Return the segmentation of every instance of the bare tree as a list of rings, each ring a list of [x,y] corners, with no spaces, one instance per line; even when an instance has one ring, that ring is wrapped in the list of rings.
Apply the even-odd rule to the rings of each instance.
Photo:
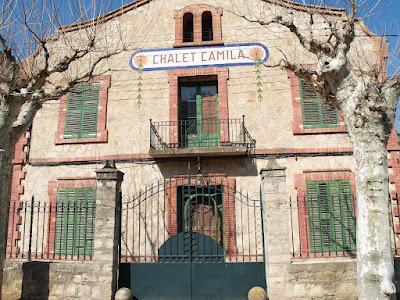
[[[0,9],[0,230],[0,295],[2,278],[8,220],[7,215],[12,173],[12,160],[15,146],[19,138],[26,132],[37,112],[46,101],[57,99],[71,90],[77,83],[88,80],[94,76],[102,74],[110,70],[107,62],[109,58],[129,49],[134,48],[132,43],[138,43],[133,38],[132,33],[120,28],[121,22],[110,20],[104,23],[97,17],[104,14],[109,8],[111,1],[101,0],[75,0],[65,1],[43,0],[4,0]],[[76,24],[68,26],[63,26],[66,22]]]
[[[400,79],[399,74],[389,78],[385,77],[384,62],[373,63],[366,60],[361,62],[351,57],[350,52],[355,50],[361,23],[357,16],[362,1],[345,0],[346,10],[341,12],[337,10],[327,10],[324,2],[320,0],[320,6],[293,5],[293,2],[284,0],[261,0],[262,5],[257,7],[257,11],[247,3],[246,12],[232,2],[233,12],[249,21],[265,27],[278,26],[283,27],[295,37],[305,55],[311,57],[317,63],[314,71],[305,64],[299,61],[294,54],[280,49],[279,60],[266,67],[280,67],[291,71],[324,96],[328,104],[338,109],[343,115],[353,147],[356,166],[357,184],[357,253],[358,291],[359,299],[388,299],[396,293],[393,281],[394,269],[390,235],[388,202],[389,192],[387,149],[388,138],[392,130],[397,102],[400,92]],[[383,42],[382,50],[386,47]]]

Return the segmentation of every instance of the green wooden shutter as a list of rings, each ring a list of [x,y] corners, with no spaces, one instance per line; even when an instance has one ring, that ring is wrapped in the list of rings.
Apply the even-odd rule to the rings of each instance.
[[[81,111],[81,98],[79,94],[73,93],[69,93],[67,96],[67,107],[65,123],[64,134],[64,138],[75,138],[79,137],[80,133]]]
[[[55,236],[55,243],[54,247],[56,256],[57,255],[62,254],[62,250],[64,246],[63,239],[64,241],[64,214],[67,210],[66,211],[65,204],[66,206],[68,200],[67,191],[65,190],[59,190],[58,193],[56,207],[56,215]]]
[[[74,225],[75,199],[75,194],[74,190],[68,189],[58,190],[57,208],[56,227],[55,250],[55,254],[61,254],[63,255],[72,254],[73,243]]]
[[[340,207],[340,216],[342,231],[342,249],[345,251],[356,251],[356,224],[354,212],[353,201],[353,196],[351,190],[350,181],[340,181],[339,198],[341,202],[336,205]]]
[[[336,109],[332,108],[328,105],[323,102],[323,98],[313,89],[309,86],[302,80],[299,81],[300,89],[301,102],[302,108],[303,124],[304,128],[332,128],[340,126],[339,121],[338,113]]]
[[[318,182],[308,182],[307,185],[307,202],[308,216],[310,232],[310,248],[312,252],[324,252],[329,249],[331,244],[330,235],[330,228],[329,203],[328,188],[326,183],[319,184]]]
[[[96,189],[83,189],[62,189],[58,191],[56,227],[55,244],[55,254],[79,256],[93,255],[94,237]]]
[[[310,248],[311,252],[318,253],[344,251],[355,251],[355,223],[352,194],[351,193],[350,182],[347,180],[339,180],[335,181],[315,181],[307,182],[307,203],[308,217],[310,232]]]
[[[64,133],[64,138],[76,138],[95,137],[97,133],[98,113],[99,95],[100,84],[96,83],[91,84],[87,83],[80,83],[67,97],[67,109]]]

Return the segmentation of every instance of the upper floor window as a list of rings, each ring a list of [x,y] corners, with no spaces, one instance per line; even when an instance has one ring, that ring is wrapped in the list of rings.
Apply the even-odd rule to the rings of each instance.
[[[303,122],[304,128],[335,128],[340,127],[339,115],[336,109],[331,107],[324,102],[322,96],[316,92],[313,88],[308,85],[301,79],[299,84],[300,88],[300,92]]]
[[[222,42],[221,20],[222,12],[222,8],[217,8],[207,5],[190,5],[176,12],[175,19],[176,32],[175,45],[177,47],[198,45],[221,44]]]
[[[192,13],[185,13],[183,17],[183,41],[184,43],[189,42],[193,42],[194,40],[194,31],[193,33],[194,27],[193,23],[194,21],[194,17]]]
[[[79,83],[67,97],[67,108],[64,131],[64,138],[78,138],[95,137],[97,134],[98,108],[99,102],[99,93],[100,83]]]
[[[76,85],[71,92],[60,98],[59,117],[57,131],[55,135],[55,144],[91,143],[103,143],[107,142],[108,136],[108,132],[106,128],[107,112],[108,91],[111,81],[111,77],[106,74],[101,76],[97,76],[88,82],[82,82]]]
[[[212,41],[213,39],[213,24],[212,15],[210,11],[205,11],[207,12],[203,12],[202,17],[202,41]]]

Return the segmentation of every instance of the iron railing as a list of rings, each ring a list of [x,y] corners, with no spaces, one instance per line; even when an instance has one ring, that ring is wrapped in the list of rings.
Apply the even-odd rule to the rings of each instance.
[[[236,189],[234,181],[228,178],[220,176],[207,176],[195,175],[167,179],[155,183],[147,187],[132,198],[124,196],[122,201],[121,228],[121,262],[151,263],[184,262],[258,262],[264,260],[262,226],[260,200],[254,200],[244,193]]]
[[[256,141],[251,136],[245,125],[244,115],[242,119],[225,119],[219,120],[215,119],[191,120],[154,122],[150,119],[150,150],[163,150],[185,148],[243,148],[247,150],[254,149]]]
[[[13,202],[10,208],[10,225],[7,244],[7,257],[31,260],[93,260],[95,215],[96,207],[95,203],[73,202],[66,204],[63,202],[52,203],[37,201],[33,199],[28,202]]]
[[[343,238],[348,240],[346,248],[338,246],[336,243],[338,231],[331,227],[331,246],[323,248],[319,247],[315,247],[314,241],[310,232],[311,231],[308,214],[306,210],[306,200],[297,198],[296,202],[290,199],[290,202],[291,238],[291,248],[292,257],[297,258],[339,257],[347,256],[354,257],[356,256],[356,232],[345,231],[346,233],[345,237],[340,238],[343,242]],[[391,229],[391,243],[394,256],[400,256],[400,207],[399,198],[397,193],[392,193],[388,202],[390,215],[389,221]],[[346,222],[354,222],[355,226],[356,219],[351,220],[347,219]],[[353,196],[353,207],[355,207],[356,200]]]

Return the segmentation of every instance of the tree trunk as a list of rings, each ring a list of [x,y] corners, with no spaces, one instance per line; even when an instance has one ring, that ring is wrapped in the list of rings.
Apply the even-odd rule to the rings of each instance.
[[[347,98],[343,98],[341,109],[352,141],[356,168],[357,185],[356,189],[357,203],[357,262],[358,284],[358,295],[360,300],[381,299],[391,299],[396,292],[393,281],[394,271],[394,266],[391,239],[391,231],[389,219],[389,206],[389,183],[387,153],[388,136],[392,128],[391,122],[386,119],[386,114],[378,110],[374,110],[370,105],[375,105],[372,98],[367,101],[363,98],[355,99],[357,97],[354,93],[347,93]],[[364,89],[358,94],[363,96]],[[358,108],[357,103],[363,103]]]
[[[353,146],[354,152],[356,158],[357,174],[357,258],[359,299],[389,299],[395,292],[395,288],[393,282],[394,268],[389,217],[389,188],[387,155],[384,143],[374,143],[372,137],[368,138],[371,134],[363,134],[365,135],[355,139]]]
[[[3,276],[3,269],[6,250],[7,237],[8,225],[8,220],[9,202],[11,193],[12,167],[12,162],[14,150],[14,144],[11,143],[11,141],[6,141],[3,137],[0,140],[0,149],[5,150],[0,152],[0,299],[1,299]]]

